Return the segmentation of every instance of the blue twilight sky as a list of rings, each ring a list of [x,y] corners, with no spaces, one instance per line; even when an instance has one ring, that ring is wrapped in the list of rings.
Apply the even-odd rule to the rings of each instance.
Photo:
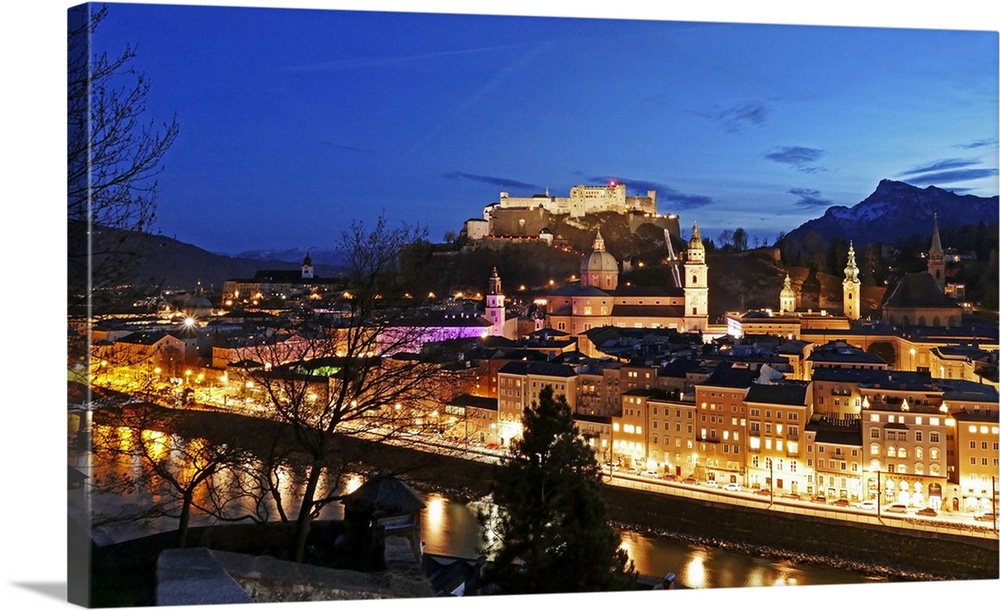
[[[128,42],[137,46],[136,64],[151,81],[148,116],[164,120],[175,114],[182,129],[161,173],[157,230],[209,250],[231,253],[249,249],[330,246],[353,218],[369,219],[381,214],[425,226],[434,242],[476,216],[504,190],[520,197],[546,191],[565,197],[571,185],[623,180],[631,194],[656,189],[661,213],[679,213],[686,235],[695,219],[709,237],[738,226],[767,241],[836,205],[852,206],[869,195],[883,178],[986,196],[998,193],[998,34],[994,31],[749,24],[629,19],[471,15],[169,5],[113,4],[94,41],[98,48],[115,54]]]

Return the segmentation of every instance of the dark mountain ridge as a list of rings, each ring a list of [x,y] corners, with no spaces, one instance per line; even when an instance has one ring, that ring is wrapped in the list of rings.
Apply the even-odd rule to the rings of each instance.
[[[123,243],[128,251],[139,253],[136,257],[132,283],[139,292],[161,289],[178,289],[191,290],[201,287],[210,292],[221,290],[224,280],[252,278],[259,270],[293,270],[301,268],[303,256],[296,262],[244,258],[217,254],[166,236],[135,232],[129,232],[103,227],[93,227],[90,233],[92,241],[91,252],[120,251]],[[319,277],[335,277],[339,275],[338,268],[328,265],[316,264],[314,260],[314,273]]]
[[[966,226],[983,222],[989,225],[996,224],[1000,213],[998,196],[987,198],[970,195],[963,195],[933,186],[922,189],[902,182],[883,179],[873,193],[853,207],[835,206],[828,208],[823,216],[806,222],[786,235],[785,239],[805,244],[810,233],[816,233],[828,244],[833,238],[853,242],[856,249],[875,243],[892,243],[915,234],[931,237],[935,213],[937,213],[939,228]]]

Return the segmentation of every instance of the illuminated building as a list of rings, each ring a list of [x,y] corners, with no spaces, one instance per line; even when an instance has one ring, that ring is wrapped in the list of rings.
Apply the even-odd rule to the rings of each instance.
[[[748,391],[759,376],[759,372],[745,365],[724,363],[718,365],[713,373],[704,381],[695,386],[695,402],[697,409],[697,420],[694,425],[697,457],[696,478],[724,482],[738,482],[745,470],[747,414],[747,407],[744,401]]]
[[[579,284],[560,287],[548,295],[546,305],[546,323],[548,327],[575,335],[583,334],[591,330],[607,326],[626,328],[675,329],[681,332],[706,331],[708,315],[708,270],[699,231],[695,224],[688,249],[688,258],[684,265],[684,286],[620,286],[619,281],[619,265],[615,257],[606,251],[604,241],[598,230],[592,250],[581,262]]]
[[[776,496],[788,493],[814,493],[815,485],[812,465],[805,444],[805,427],[812,415],[812,394],[810,382],[801,381],[784,381],[777,383],[753,383],[745,394],[746,445],[747,450],[746,485],[752,488],[769,488]]]

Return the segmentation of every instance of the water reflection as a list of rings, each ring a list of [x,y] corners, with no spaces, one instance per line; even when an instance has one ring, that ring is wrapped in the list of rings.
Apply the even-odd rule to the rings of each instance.
[[[783,561],[775,561],[720,549],[689,544],[678,540],[654,538],[631,532],[622,532],[622,546],[633,560],[639,573],[657,578],[673,571],[682,585],[698,588],[759,587],[796,585],[861,583],[875,580],[852,572],[819,566],[799,566]],[[483,547],[482,530],[476,514],[482,509],[497,511],[493,504],[452,502],[442,495],[433,493],[424,496],[425,507],[421,516],[421,536],[426,553],[471,558],[479,555]],[[93,494],[91,510],[113,514],[125,510],[136,510],[169,496],[165,489],[125,495]],[[136,473],[142,469],[139,458],[120,456],[115,460],[100,460],[82,452],[69,461],[96,480],[113,473]],[[170,531],[178,527],[175,519],[163,518],[152,522],[121,524],[109,530],[115,540],[123,540],[159,531]],[[292,470],[283,470],[278,475],[278,484],[284,498],[294,499],[305,485],[304,475]],[[232,512],[253,512],[273,521],[277,518],[273,502],[262,507],[249,496],[233,501]],[[212,484],[221,487],[236,482],[248,489],[255,484],[244,471],[223,470],[213,476]],[[184,439],[166,435],[156,440],[164,455],[170,455],[183,446]],[[104,429],[95,425],[94,435],[105,435],[123,443],[130,442],[128,429]],[[344,478],[338,493],[351,493],[364,482],[362,475],[352,474]],[[338,519],[343,517],[343,507],[338,501],[324,507],[320,519]],[[323,477],[320,493],[338,486],[335,477]],[[203,515],[193,515],[192,525],[207,525],[212,521]],[[285,506],[285,513],[294,519],[294,506]]]

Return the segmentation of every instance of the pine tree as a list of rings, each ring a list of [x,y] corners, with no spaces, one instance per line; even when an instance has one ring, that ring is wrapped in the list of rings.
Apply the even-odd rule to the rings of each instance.
[[[484,579],[499,594],[533,594],[627,590],[635,584],[636,576],[633,563],[620,547],[620,536],[607,522],[607,508],[600,494],[600,470],[593,451],[576,432],[570,408],[563,396],[554,397],[552,386],[546,386],[540,393],[538,402],[524,412],[523,437],[512,442],[512,454],[501,461],[495,476],[494,501],[501,507],[491,525],[500,546]]]

